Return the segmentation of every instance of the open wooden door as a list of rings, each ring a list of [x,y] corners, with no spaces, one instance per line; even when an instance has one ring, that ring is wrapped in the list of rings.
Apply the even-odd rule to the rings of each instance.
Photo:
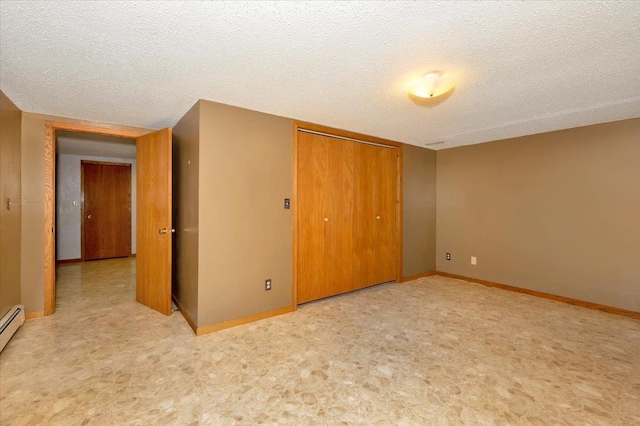
[[[172,136],[171,129],[167,128],[137,138],[137,223],[136,296],[137,301],[165,315],[171,315],[172,237],[173,233],[172,224]]]

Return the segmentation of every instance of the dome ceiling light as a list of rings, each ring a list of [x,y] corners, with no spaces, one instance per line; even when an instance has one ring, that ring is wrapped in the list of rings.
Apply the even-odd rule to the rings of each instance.
[[[409,90],[412,95],[422,98],[433,98],[444,94],[453,88],[453,79],[449,77],[445,76],[438,72],[432,72],[427,74],[422,78],[411,83]]]

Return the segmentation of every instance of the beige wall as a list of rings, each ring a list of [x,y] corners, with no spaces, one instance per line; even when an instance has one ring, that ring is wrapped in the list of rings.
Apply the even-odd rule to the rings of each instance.
[[[173,258],[173,294],[189,317],[196,325],[198,320],[198,265],[199,261],[198,242],[199,229],[198,216],[199,192],[199,144],[200,104],[198,101],[173,128],[173,226],[177,231],[174,237]]]
[[[437,270],[636,311],[640,311],[640,118],[445,150],[437,151]],[[470,264],[470,256],[477,256],[477,267]],[[444,259],[446,251],[453,255],[451,262]]]
[[[24,112],[22,116],[21,137],[22,142],[21,161],[22,191],[22,242],[21,253],[22,257],[21,278],[22,282],[21,289],[22,301],[27,312],[36,312],[44,310],[44,222],[45,217],[44,190],[45,185],[44,176],[44,155],[45,121],[57,121],[74,123],[118,129],[139,130],[148,130],[129,127],[61,117],[29,113]]]
[[[0,318],[14,305],[21,303],[21,255],[20,250],[21,238],[20,234],[21,224],[21,139],[21,112],[4,93],[0,91],[0,236]],[[10,208],[7,207],[9,198],[11,202]]]
[[[408,277],[418,275],[423,273],[435,271],[436,233],[436,151],[411,145],[404,145],[403,150],[403,265],[402,277]]]
[[[206,101],[200,101],[200,121],[199,251],[200,259],[199,265],[198,326],[204,326],[285,307],[292,306],[292,210],[284,210],[283,203],[285,198],[291,198],[292,186],[292,120],[262,113]],[[264,291],[264,281],[268,278],[272,279],[272,291]]]

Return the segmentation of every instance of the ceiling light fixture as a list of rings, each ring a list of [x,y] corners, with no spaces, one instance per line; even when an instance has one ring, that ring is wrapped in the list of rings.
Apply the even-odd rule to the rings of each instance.
[[[452,78],[445,76],[438,72],[432,72],[427,74],[422,78],[411,83],[409,90],[412,95],[423,98],[431,98],[439,96],[449,91],[453,88],[453,82]]]

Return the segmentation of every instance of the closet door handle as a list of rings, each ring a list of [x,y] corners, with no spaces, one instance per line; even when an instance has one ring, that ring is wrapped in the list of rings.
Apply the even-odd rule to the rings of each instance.
[[[328,216],[327,218],[326,216],[324,219],[325,222],[328,222],[329,220]]]
[[[380,216],[376,216],[376,219],[379,220],[380,220],[381,217]]]

